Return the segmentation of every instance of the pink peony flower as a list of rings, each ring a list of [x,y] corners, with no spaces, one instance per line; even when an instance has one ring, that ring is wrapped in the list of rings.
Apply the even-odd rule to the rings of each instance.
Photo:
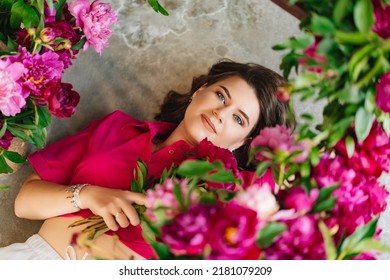
[[[73,86],[68,83],[64,83],[58,82],[55,86],[50,88],[51,91],[48,100],[48,105],[50,113],[59,118],[65,118],[69,117],[74,114],[76,107],[78,104],[80,99],[80,95],[76,91],[72,90]]]
[[[22,63],[16,62],[11,62],[9,58],[5,60],[1,59],[0,62],[0,110],[3,115],[8,116],[14,116],[19,113],[26,103],[25,96],[23,97],[21,85],[17,82],[26,70]]]
[[[386,39],[390,37],[390,5],[388,4],[384,4],[384,1],[380,0],[372,0],[373,7],[374,11],[375,19],[374,25],[372,30],[384,39]]]
[[[390,72],[388,72],[382,76],[379,80],[376,85],[376,103],[379,109],[383,111],[384,112],[389,113],[390,111]],[[390,13],[390,5],[389,7],[389,15]],[[389,28],[390,30],[390,25]]]
[[[254,138],[251,144],[251,148],[267,147],[274,153],[279,151],[283,151],[290,154],[296,151],[301,151],[290,160],[297,163],[303,162],[307,158],[308,154],[307,148],[301,143],[296,143],[290,129],[282,125],[277,125],[274,127],[266,127],[260,131],[259,135]],[[267,160],[270,155],[265,155],[262,151],[256,152],[255,158],[259,161]]]
[[[152,221],[157,222],[163,217],[164,220],[168,220],[172,219],[182,211],[181,206],[175,195],[174,191],[175,185],[180,185],[181,194],[185,202],[190,206],[194,205],[197,201],[197,196],[195,192],[192,192],[188,202],[186,199],[188,194],[188,187],[186,179],[182,181],[176,180],[168,179],[161,185],[159,184],[155,185],[154,189],[148,189],[146,193],[146,205],[147,207],[146,214]]]
[[[112,33],[110,29],[110,26],[117,21],[117,16],[116,12],[111,9],[111,4],[105,3],[99,0],[95,0],[90,6],[89,0],[76,0],[69,5],[69,10],[72,15],[76,18],[76,25],[80,27],[83,31],[87,40],[86,44],[84,46],[84,50],[88,49],[90,44],[100,55],[102,52],[103,48],[108,45],[108,40]]]
[[[256,211],[246,207],[244,207],[233,201],[223,207],[220,208],[217,214],[212,217],[210,222],[212,226],[209,230],[208,235],[208,240],[211,247],[211,253],[208,257],[208,259],[239,259],[246,258],[256,245],[255,243],[257,231],[259,228],[259,223]]]
[[[189,212],[182,213],[175,217],[172,223],[165,225],[161,227],[161,237],[164,243],[168,245],[173,253],[179,255],[197,255],[202,253],[208,241],[207,234],[211,226],[210,221],[211,217],[217,212],[217,206],[213,205],[198,204],[187,211]]]
[[[289,220],[285,222],[288,228],[286,231],[281,234],[271,246],[265,249],[265,259],[272,260],[322,260],[326,259],[324,244],[322,235],[317,226],[318,222],[318,217],[314,215],[305,215],[292,220]]]

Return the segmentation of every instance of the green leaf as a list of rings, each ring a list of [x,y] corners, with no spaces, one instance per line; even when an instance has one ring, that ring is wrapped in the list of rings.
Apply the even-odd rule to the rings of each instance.
[[[333,10],[333,18],[335,22],[337,25],[341,25],[342,21],[345,17],[348,11],[348,8],[351,7],[351,0],[337,0],[337,1]]]
[[[2,127],[0,131],[0,139],[3,137],[7,129],[7,123],[5,119],[3,123],[2,122]]]
[[[13,169],[9,166],[5,160],[5,159],[3,155],[0,155],[0,173],[12,173],[13,171]]]
[[[360,69],[355,69],[359,63],[363,61],[363,63],[367,61],[369,57],[372,53],[376,46],[376,45],[372,43],[364,46],[355,52],[351,57],[348,64],[348,67],[351,79],[354,81],[356,81],[362,69],[360,65]]]
[[[357,228],[354,233],[349,236],[342,241],[340,248],[340,253],[339,257],[340,259],[344,259],[347,255],[352,254],[351,249],[358,245],[358,243],[367,238],[369,238],[373,237],[376,231],[378,221],[378,217],[376,217],[363,226]]]
[[[220,169],[222,170],[218,170],[216,173],[208,174],[200,177],[204,180],[207,181],[215,182],[226,183],[235,182],[236,178],[231,171],[232,170],[228,170]]]
[[[184,207],[184,201],[182,193],[180,184],[174,184],[174,189],[173,191],[176,198],[176,199],[179,203],[182,208]]]
[[[318,212],[330,209],[332,209],[328,207],[330,207],[334,206],[335,200],[335,198],[331,196],[335,189],[336,189],[341,185],[338,183],[326,187],[321,189],[320,190],[317,198],[313,206],[312,211],[314,212]]]
[[[309,177],[310,176],[310,172],[311,168],[309,163],[307,162],[303,162],[300,167],[300,172],[302,177],[305,178]]]
[[[314,33],[322,35],[331,35],[336,29],[336,28],[333,22],[328,18],[323,16],[315,15],[314,15],[312,19],[311,25],[311,29]]]
[[[158,257],[159,260],[168,260],[173,258],[173,256],[170,250],[169,246],[163,243],[157,242],[153,242],[150,244],[156,253]]]
[[[38,15],[36,10],[34,8],[30,7],[25,7],[23,11],[22,20],[23,23],[26,29],[33,27],[37,27],[39,25],[40,21],[39,15]]]
[[[335,260],[337,257],[337,251],[332,239],[331,233],[327,227],[324,222],[320,221],[318,225],[323,237],[325,245],[326,256],[327,260]]]
[[[0,190],[6,190],[10,188],[9,186],[0,186]]]
[[[87,40],[86,41],[86,37],[83,37],[80,41],[71,47],[72,50],[78,50],[82,49]]]
[[[361,143],[365,140],[369,133],[375,119],[375,115],[372,113],[368,113],[365,109],[364,107],[360,107],[357,111],[356,113],[355,122],[355,132],[359,143]]]
[[[177,174],[178,174],[185,177],[194,176],[204,176],[214,169],[214,165],[208,162],[209,161],[193,160],[186,160],[179,166],[177,170]]]
[[[256,175],[259,176],[263,176],[264,174],[271,165],[271,162],[269,161],[266,161],[259,163],[256,168]]]
[[[369,113],[373,113],[376,107],[375,94],[375,89],[371,87],[371,88],[368,89],[366,94],[364,106],[365,110]]]
[[[365,238],[359,242],[349,250],[349,254],[359,254],[365,252],[373,251],[385,253],[390,251],[390,247],[386,244],[380,241],[373,238]]]
[[[336,41],[342,44],[360,45],[365,44],[368,42],[368,37],[365,33],[359,32],[346,32],[344,31],[336,30],[333,35],[334,35]]]
[[[316,166],[320,161],[320,152],[318,147],[313,147],[310,152],[309,155],[310,162],[312,166]]]
[[[283,223],[275,222],[271,222],[260,230],[258,238],[256,242],[260,247],[262,249],[266,248],[272,244],[275,239],[287,229],[287,226]]]
[[[155,12],[160,13],[165,16],[168,16],[169,14],[160,4],[157,0],[148,0],[149,5],[152,7]]]
[[[56,17],[55,15],[56,21],[59,21],[61,19],[63,12],[62,14],[62,10],[65,4],[66,4],[66,0],[59,0],[57,1],[53,4],[53,0],[48,0],[48,5],[55,5],[54,6],[56,10]],[[50,3],[51,1],[51,4]]]
[[[13,4],[11,9],[10,24],[13,29],[19,29],[22,22],[23,17],[23,13],[25,5],[24,1],[22,0],[18,0]]]
[[[348,134],[345,140],[345,142],[348,158],[351,158],[354,152],[355,148],[355,142],[353,138],[349,135]]]
[[[49,111],[48,106],[35,106],[35,117],[36,119],[35,123],[40,127],[47,127],[51,125],[52,117],[52,116]]]
[[[371,27],[374,21],[373,12],[373,8],[370,0],[357,0],[357,2],[354,7],[353,13],[354,21],[355,25],[360,32],[364,33],[368,33],[371,29]]]
[[[4,157],[11,161],[12,162],[20,164],[25,163],[26,159],[19,154],[19,153],[12,151],[5,150],[3,153]]]

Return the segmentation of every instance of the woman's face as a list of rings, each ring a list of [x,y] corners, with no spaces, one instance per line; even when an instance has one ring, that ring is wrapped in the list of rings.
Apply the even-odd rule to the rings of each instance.
[[[187,109],[184,118],[178,127],[182,135],[187,142],[194,145],[206,138],[216,146],[233,150],[238,148],[245,143],[247,137],[257,123],[260,112],[260,106],[254,89],[244,80],[236,75],[223,80],[219,81],[209,86],[205,85],[203,86],[193,94],[192,100]]]

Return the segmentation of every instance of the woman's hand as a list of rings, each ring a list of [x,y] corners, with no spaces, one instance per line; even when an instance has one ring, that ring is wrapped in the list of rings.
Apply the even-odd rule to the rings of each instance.
[[[102,217],[109,229],[115,231],[119,229],[119,226],[125,228],[131,224],[134,226],[139,224],[140,222],[139,216],[132,204],[135,203],[139,205],[145,205],[145,195],[129,191],[99,187],[91,185],[84,187],[80,193],[80,199],[85,210],[86,208],[90,209],[94,214]]]

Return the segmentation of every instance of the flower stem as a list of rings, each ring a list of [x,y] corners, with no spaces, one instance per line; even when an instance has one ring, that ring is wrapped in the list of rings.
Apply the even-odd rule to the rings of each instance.
[[[282,185],[285,171],[285,163],[281,163],[279,173],[278,181],[278,185],[280,186]]]

